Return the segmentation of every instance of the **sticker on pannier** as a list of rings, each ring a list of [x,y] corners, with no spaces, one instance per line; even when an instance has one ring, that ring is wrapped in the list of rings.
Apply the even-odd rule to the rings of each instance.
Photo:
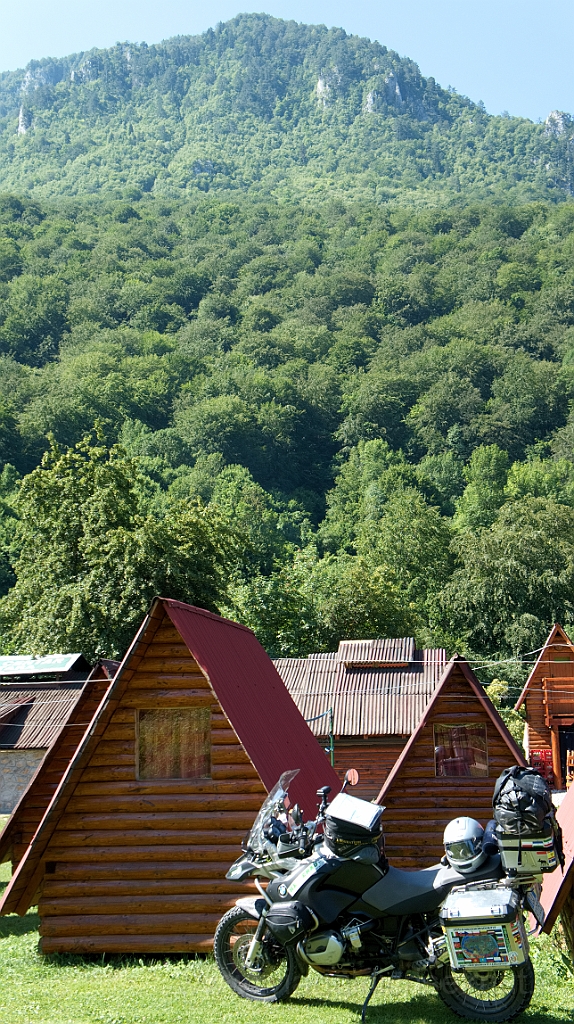
[[[483,969],[487,967],[507,968],[524,962],[527,954],[527,941],[521,924],[518,920],[510,924],[477,926],[445,929],[452,967],[456,969]]]

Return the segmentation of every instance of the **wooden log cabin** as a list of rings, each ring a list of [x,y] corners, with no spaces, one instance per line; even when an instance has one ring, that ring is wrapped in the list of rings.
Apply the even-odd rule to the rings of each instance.
[[[0,814],[11,813],[72,709],[90,673],[91,667],[81,653],[37,657],[22,655],[0,656]]]
[[[23,913],[38,900],[42,952],[184,952],[210,949],[217,920],[246,889],[225,881],[225,875],[266,794],[285,769],[302,768],[289,793],[311,816],[316,806],[316,789],[323,785],[338,786],[338,778],[294,704],[273,665],[251,631],[211,613],[175,601],[156,599],[113,681],[94,714],[28,848],[21,859],[1,902],[0,913]]]
[[[446,665],[446,652],[442,649],[417,650],[413,637],[350,641],[342,641],[336,652],[310,655],[306,658],[277,660],[275,664],[297,706],[324,748],[329,746],[329,710],[332,714],[335,766],[341,780],[348,767],[357,767],[362,778],[354,794],[368,800],[375,798],[424,712],[438,684]]]
[[[553,788],[561,791],[574,781],[574,646],[560,624],[555,623],[516,704],[516,711],[525,706],[527,723],[525,734],[525,745],[530,763],[544,774]]]
[[[503,769],[515,764],[525,765],[522,754],[478,680],[464,659],[456,655],[447,665],[441,680],[422,717],[379,793],[377,801],[385,806],[383,821],[387,856],[393,865],[405,869],[423,868],[439,861],[444,852],[443,833],[449,821],[462,814],[474,817],[484,825],[492,816],[492,798],[495,782]]]
[[[62,700],[61,692],[56,692],[53,705],[49,706],[48,720],[53,727],[48,748],[39,766],[21,796],[0,836],[0,864],[11,859],[13,872],[26,851],[48,807],[88,725],[97,709],[115,673],[119,667],[119,663],[108,659],[101,659],[94,667],[81,689],[72,692],[70,704]]]

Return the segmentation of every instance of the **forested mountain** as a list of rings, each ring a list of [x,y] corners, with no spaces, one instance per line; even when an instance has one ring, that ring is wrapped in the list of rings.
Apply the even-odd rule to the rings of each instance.
[[[503,676],[499,697],[510,704],[525,671],[517,657],[540,646],[552,621],[574,621],[574,214],[571,119],[556,113],[546,125],[488,115],[481,107],[421,76],[415,64],[366,39],[246,14],[204,35],[37,62],[0,80],[0,648],[8,653],[83,650],[87,654],[122,654],[154,593],[224,611],[253,627],[272,655],[333,649],[341,638],[416,634],[419,644],[446,645],[479,660],[483,680]]]
[[[315,208],[241,196],[234,200],[198,194],[195,199],[59,200],[57,207],[10,196],[0,202],[0,412],[3,565],[0,625],[5,650],[122,652],[153,593],[162,592],[228,612],[251,625],[274,655],[330,648],[343,636],[398,635],[415,630],[420,642],[443,643],[486,660],[535,649],[554,618],[569,622],[574,610],[574,205],[478,205],[418,212],[334,201]],[[518,679],[510,664],[484,671]]]
[[[563,198],[573,193],[573,124],[569,115],[555,114],[544,126],[519,118],[488,116],[484,108],[420,75],[417,65],[377,43],[320,26],[307,26],[253,14],[240,16],[198,37],[178,37],[154,46],[126,44],[55,60],[32,61],[25,70],[0,75],[0,189],[31,192],[42,197],[108,192],[121,196],[134,190],[175,197],[209,191],[249,190],[293,200],[366,199],[434,205],[492,197],[513,202]]]

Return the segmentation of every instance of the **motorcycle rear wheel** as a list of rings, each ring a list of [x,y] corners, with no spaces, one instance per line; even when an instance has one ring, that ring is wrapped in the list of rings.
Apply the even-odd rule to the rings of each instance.
[[[456,1014],[466,1019],[493,1022],[503,1022],[511,1020],[528,1007],[534,992],[535,978],[532,965],[530,961],[503,971],[468,971],[454,974],[448,964],[435,974],[435,984],[438,994],[444,1003]]]
[[[261,953],[253,969],[246,966],[245,959],[258,922],[240,907],[235,907],[226,913],[219,923],[214,936],[214,954],[219,969],[228,986],[241,997],[255,1001],[272,1003],[286,999],[294,992],[302,978],[294,950],[281,946],[268,931],[263,937]]]

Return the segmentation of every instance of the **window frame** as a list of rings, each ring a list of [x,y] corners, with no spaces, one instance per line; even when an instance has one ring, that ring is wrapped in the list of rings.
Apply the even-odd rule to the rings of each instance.
[[[212,756],[212,731],[213,727],[212,706],[210,702],[204,701],[196,703],[181,705],[161,706],[157,704],[138,707],[134,709],[135,725],[135,773],[136,781],[145,783],[164,782],[190,784],[213,780],[212,769],[213,765]],[[140,716],[142,712],[189,711],[202,711],[207,711],[209,715],[209,722],[206,732],[209,739],[209,773],[205,775],[187,776],[142,776],[140,766]]]
[[[490,777],[489,754],[488,731],[488,723],[483,721],[475,721],[456,724],[433,722],[433,743],[434,777],[437,779],[447,779],[451,781],[458,779],[462,780],[487,778]],[[475,729],[479,727],[484,730],[484,752],[485,764],[486,770],[478,774],[474,774],[469,770],[467,774],[452,774],[439,773],[438,768],[437,750],[439,746],[444,744],[437,743],[437,729],[442,730],[460,730]]]

